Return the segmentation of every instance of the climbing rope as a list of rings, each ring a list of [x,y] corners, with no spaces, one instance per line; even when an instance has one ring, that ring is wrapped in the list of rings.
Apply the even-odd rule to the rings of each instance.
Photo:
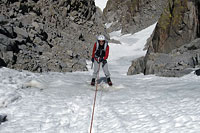
[[[93,107],[92,116],[90,128],[90,133],[92,133],[93,121],[94,117],[94,113],[95,109],[96,99],[98,88],[98,83],[97,83],[99,79],[99,78],[100,64],[99,62],[98,75],[97,73],[96,87],[94,100]]]

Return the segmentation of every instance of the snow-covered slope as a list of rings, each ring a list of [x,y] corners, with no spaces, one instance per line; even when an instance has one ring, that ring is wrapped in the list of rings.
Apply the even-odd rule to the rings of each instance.
[[[95,0],[95,5],[98,6],[103,12],[103,10],[106,6],[108,0]]]
[[[113,80],[114,86],[109,88],[105,83],[105,79],[102,72],[100,74],[100,81],[99,90],[97,94],[97,101],[95,110],[93,130],[94,133],[182,133],[196,133],[200,131],[200,100],[199,77],[192,74],[179,78],[163,78],[152,75],[146,76],[142,75],[128,76],[125,74],[130,64],[131,59],[144,55],[143,47],[147,38],[152,32],[155,26],[155,25],[133,35],[125,35],[121,36],[118,32],[111,33],[111,37],[121,41],[123,44],[110,44],[109,68],[112,75],[111,79]],[[49,73],[37,74],[24,71],[21,72],[5,68],[0,68],[0,114],[8,114],[8,121],[0,125],[0,132],[5,133],[88,133],[90,124],[95,88],[90,86],[92,70],[88,72],[60,73]],[[90,61],[88,67],[90,69]]]

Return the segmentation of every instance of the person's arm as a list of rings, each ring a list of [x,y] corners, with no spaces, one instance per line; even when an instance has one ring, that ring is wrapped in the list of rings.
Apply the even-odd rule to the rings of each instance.
[[[105,61],[108,57],[109,55],[109,46],[107,44],[106,52],[104,58]]]
[[[95,58],[96,44],[96,43],[95,43],[93,48],[92,57],[93,58]]]

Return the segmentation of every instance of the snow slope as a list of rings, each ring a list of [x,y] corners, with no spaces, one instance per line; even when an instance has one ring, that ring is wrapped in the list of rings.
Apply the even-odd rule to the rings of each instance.
[[[108,87],[105,83],[105,79],[102,72],[100,74],[100,81],[99,90],[97,94],[97,101],[95,110],[93,130],[94,133],[182,133],[198,133],[200,130],[200,100],[199,77],[192,74],[179,78],[165,78],[152,75],[145,76],[141,74],[132,76],[125,76],[130,63],[131,59],[144,55],[145,51],[142,50],[147,39],[154,29],[155,25],[144,30],[133,35],[120,35],[119,32],[111,33],[111,37],[121,41],[122,45],[116,44],[110,44],[109,66],[113,82],[115,87]],[[40,74],[23,71],[21,72],[5,68],[0,68],[0,114],[8,114],[8,121],[0,125],[0,133],[87,133],[89,132],[93,101],[95,88],[90,86],[92,70],[85,72],[63,73],[44,73]],[[90,61],[88,67],[90,69]]]
[[[106,6],[108,0],[95,0],[95,5],[98,6],[103,12],[103,10]]]

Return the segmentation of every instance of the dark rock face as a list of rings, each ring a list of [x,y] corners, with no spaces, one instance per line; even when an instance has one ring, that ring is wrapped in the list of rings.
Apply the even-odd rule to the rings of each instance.
[[[198,35],[199,28],[198,9],[198,4],[194,4],[196,3],[191,1],[185,0],[169,0],[168,5],[169,5],[163,13],[160,18],[156,27],[152,41],[152,45],[149,48],[148,53],[152,52],[159,53],[168,53],[172,51],[172,50],[190,42],[195,39]]]
[[[132,62],[132,66],[130,67],[129,68],[128,73],[126,74],[131,75],[139,74],[143,72],[145,68],[144,59],[144,57],[141,57],[139,58],[135,61]]]
[[[143,29],[155,23],[159,18],[165,6],[166,6],[167,0],[108,0],[107,5],[103,12],[105,21],[107,23],[112,23],[112,25],[108,28],[108,32],[110,32],[122,29],[122,33],[134,33]]]
[[[198,38],[190,43],[185,45],[177,49],[175,49],[171,52],[167,54],[165,53],[151,53],[147,55],[142,59],[140,59],[140,58],[134,61],[133,62],[131,67],[129,68],[128,75],[136,74],[140,73],[144,73],[146,75],[151,74],[155,74],[159,76],[172,77],[178,77],[188,74],[194,70],[193,68],[197,68],[200,67],[200,43],[200,39]],[[140,62],[144,62],[144,66],[142,65],[137,65],[140,64],[142,63]]]
[[[198,76],[200,76],[200,69],[199,69],[195,71],[195,74]]]
[[[1,66],[6,66],[10,68],[27,70],[35,72],[53,71],[62,72],[68,72],[80,70],[82,71],[87,70],[86,65],[85,59],[90,58],[93,44],[96,40],[96,35],[100,34],[104,34],[109,37],[106,33],[105,28],[102,23],[98,21],[100,15],[97,11],[93,0],[61,0],[57,1],[53,0],[32,0],[28,1],[24,0],[1,0],[0,3],[1,8],[0,13],[0,52]]]
[[[0,126],[1,124],[2,123],[4,122],[7,121],[7,115],[0,115]]]
[[[175,77],[179,77],[184,75],[190,73],[194,68],[199,67],[200,63],[200,56],[199,58],[200,50],[199,27],[200,5],[199,1],[185,0],[168,0],[168,6],[163,13],[159,20],[155,30],[152,36],[150,41],[148,41],[148,50],[146,56],[142,59],[138,59],[133,61],[132,65],[129,69],[128,74],[144,73],[145,75],[150,74],[155,74],[159,76]],[[144,61],[144,66],[139,64]]]

